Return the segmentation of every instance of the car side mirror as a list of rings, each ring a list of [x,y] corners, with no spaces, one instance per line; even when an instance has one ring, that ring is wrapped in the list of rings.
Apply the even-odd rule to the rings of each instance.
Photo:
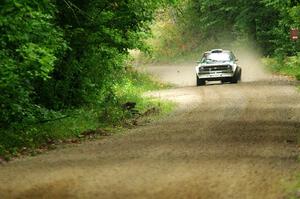
[[[235,59],[235,61],[239,61],[239,59]]]
[[[198,64],[199,64],[202,62],[200,61],[195,62]]]

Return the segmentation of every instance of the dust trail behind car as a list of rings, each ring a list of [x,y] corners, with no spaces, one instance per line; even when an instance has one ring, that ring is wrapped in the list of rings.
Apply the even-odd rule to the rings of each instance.
[[[262,57],[259,53],[252,49],[248,47],[241,47],[243,48],[239,48],[233,49],[239,61],[238,62],[241,67],[242,67],[243,73],[242,81],[245,82],[250,82],[255,81],[266,80],[271,78],[273,77],[269,74],[268,74],[263,65],[261,61],[261,57]]]
[[[177,64],[150,64],[143,67],[142,66],[142,70],[147,72],[157,77],[164,82],[172,83],[180,87],[191,86],[196,86],[195,77],[195,68],[197,59],[194,60],[188,60],[185,62]],[[239,60],[238,63],[241,67],[243,71],[242,78],[242,82],[249,82],[266,80],[272,78],[272,75],[268,74],[265,70],[263,65],[261,61],[261,56],[254,50],[248,47],[242,47],[238,48],[234,48],[233,51],[236,55],[237,59]],[[199,52],[199,60],[200,58],[203,52]],[[212,84],[219,83],[217,82],[213,82]]]

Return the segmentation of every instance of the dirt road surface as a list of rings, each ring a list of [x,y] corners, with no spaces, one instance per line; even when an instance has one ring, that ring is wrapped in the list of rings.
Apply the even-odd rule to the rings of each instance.
[[[220,84],[215,82],[203,87],[195,87],[195,78],[193,64],[147,67],[146,70],[158,76],[163,80],[178,84],[177,88],[146,94],[179,102],[177,110],[168,117],[148,125],[129,130],[123,135],[118,135],[100,140],[73,146],[69,146],[34,157],[28,157],[13,161],[0,167],[0,198],[173,198],[183,198],[216,199],[221,198],[252,199],[269,199],[284,198],[285,189],[293,180],[300,170],[298,159],[297,137],[300,127],[300,96],[295,87],[295,82],[269,75],[250,68],[244,67],[244,82],[237,84]]]

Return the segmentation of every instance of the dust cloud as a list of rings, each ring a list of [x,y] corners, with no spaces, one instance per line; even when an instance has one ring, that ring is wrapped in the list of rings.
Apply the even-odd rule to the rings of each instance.
[[[249,47],[238,47],[240,48],[235,48],[232,50],[236,56],[238,60],[238,64],[242,69],[242,81],[245,82],[250,82],[266,80],[271,78],[271,75],[268,73],[263,65],[262,60],[261,62],[262,57],[259,52]]]
[[[168,64],[148,65],[141,68],[142,71],[150,74],[161,81],[164,82],[173,84],[179,87],[183,87],[196,85],[195,84],[196,78],[195,70],[196,62],[195,63],[191,62],[184,62],[186,63],[178,64]]]
[[[138,67],[139,70],[149,73],[164,82],[172,83],[180,87],[191,86],[195,86],[196,79],[195,68],[196,64],[197,66],[196,60],[185,60],[185,62],[173,64],[171,59],[170,64],[149,64],[142,67]],[[262,56],[255,49],[248,47],[235,47],[228,50],[232,50],[236,56],[238,60],[238,64],[242,69],[242,82],[250,82],[261,81],[266,80],[271,78],[271,75],[265,70],[263,65],[261,61]],[[208,84],[216,84],[220,82],[212,82]],[[199,52],[199,58],[200,58],[203,52]]]

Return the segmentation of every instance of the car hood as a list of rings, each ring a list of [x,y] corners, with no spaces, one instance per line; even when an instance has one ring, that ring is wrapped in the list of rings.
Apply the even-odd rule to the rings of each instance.
[[[203,67],[208,66],[213,66],[228,65],[234,65],[234,62],[216,62],[212,63],[201,63],[197,66],[205,66]]]

